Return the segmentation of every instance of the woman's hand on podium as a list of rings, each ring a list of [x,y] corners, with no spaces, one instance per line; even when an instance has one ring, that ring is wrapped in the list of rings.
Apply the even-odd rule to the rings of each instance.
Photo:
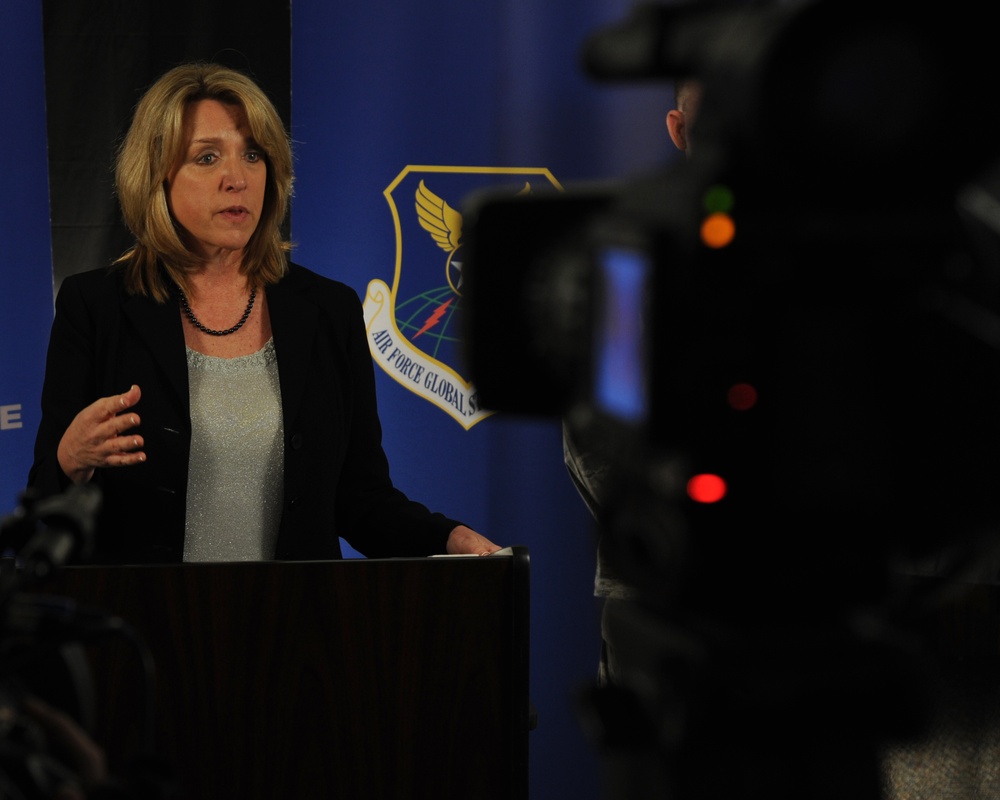
[[[452,530],[447,541],[447,554],[452,555],[490,555],[502,548],[467,526],[459,525]]]

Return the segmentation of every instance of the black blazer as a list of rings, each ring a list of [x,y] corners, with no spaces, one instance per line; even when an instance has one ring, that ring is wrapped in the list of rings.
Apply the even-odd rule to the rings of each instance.
[[[275,557],[285,560],[341,558],[339,536],[369,557],[411,556],[443,553],[449,532],[459,523],[416,503],[393,486],[382,445],[373,371],[360,300],[354,289],[293,264],[282,281],[266,290],[278,365],[284,424],[284,503]],[[182,560],[190,437],[189,390],[183,327],[177,305],[126,294],[119,270],[100,269],[67,277],[61,284],[50,338],[42,396],[42,413],[28,485],[44,496],[63,491],[69,484],[56,459],[59,439],[77,413],[96,399],[126,391],[134,383],[143,394],[135,410],[140,416],[146,463],[132,467],[98,470],[94,479],[103,490],[103,509],[99,518],[96,561],[103,563],[173,563]]]

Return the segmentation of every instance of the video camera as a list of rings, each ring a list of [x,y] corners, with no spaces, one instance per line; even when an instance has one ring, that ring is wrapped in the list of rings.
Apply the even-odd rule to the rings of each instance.
[[[617,532],[618,556],[629,576],[656,603],[678,590],[715,603],[694,585],[709,574],[750,598],[747,614],[786,605],[792,595],[834,612],[884,592],[884,565],[895,558],[922,560],[976,537],[999,520],[997,449],[1000,437],[996,240],[997,215],[990,215],[1000,122],[986,99],[996,75],[990,35],[973,3],[960,0],[943,21],[940,9],[894,3],[818,0],[811,2],[699,2],[638,6],[624,23],[596,32],[584,47],[584,65],[594,79],[629,81],[697,79],[703,90],[688,157],[627,182],[516,196],[486,193],[466,199],[464,284],[466,361],[484,407],[503,412],[562,419],[567,432],[609,465],[606,526]],[[700,475],[718,478],[725,495],[715,503],[693,498],[690,481]],[[715,222],[731,238],[711,239]],[[787,569],[793,551],[800,569]]]
[[[46,800],[73,791],[75,796],[113,800],[155,800],[175,796],[172,773],[154,755],[155,664],[145,641],[128,622],[101,609],[79,604],[70,597],[43,594],[41,588],[63,567],[87,564],[93,555],[102,493],[95,484],[72,485],[62,493],[44,497],[25,491],[15,511],[0,517],[0,550],[5,554],[0,565],[0,797],[15,800]],[[125,641],[135,651],[145,687],[139,710],[143,732],[140,755],[124,764],[116,774],[105,774],[105,753],[90,736],[99,711],[86,648],[113,638]]]
[[[614,750],[613,797],[709,798],[763,792],[773,798],[877,797],[882,748],[927,724],[925,670],[933,660],[914,623],[941,599],[914,578],[925,575],[952,585],[1000,578],[1000,164],[1000,119],[989,100],[996,78],[992,29],[970,0],[940,6],[846,0],[796,2],[696,2],[638,6],[624,23],[596,32],[584,47],[584,65],[594,79],[632,81],[696,79],[702,91],[687,158],[627,181],[528,195],[478,194],[465,202],[464,355],[483,408],[561,420],[565,439],[604,477],[598,520],[605,553],[636,599],[612,607],[641,675],[591,694],[583,705],[591,727]]]

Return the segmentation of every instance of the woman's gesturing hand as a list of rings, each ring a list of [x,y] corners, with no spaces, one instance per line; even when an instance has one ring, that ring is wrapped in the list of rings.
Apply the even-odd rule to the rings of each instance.
[[[85,483],[91,479],[96,468],[129,466],[145,461],[145,454],[142,450],[143,438],[134,432],[140,423],[139,416],[130,410],[139,401],[141,394],[139,387],[134,385],[125,393],[99,399],[85,408],[76,416],[63,435],[59,443],[57,457],[62,470],[76,484]]]

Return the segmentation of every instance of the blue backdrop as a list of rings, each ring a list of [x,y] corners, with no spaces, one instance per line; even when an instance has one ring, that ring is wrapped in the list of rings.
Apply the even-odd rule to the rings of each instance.
[[[0,3],[0,84],[0,106],[6,110],[0,129],[0,149],[5,154],[0,196],[0,394],[0,514],[15,508],[31,462],[31,451],[39,419],[39,401],[45,349],[53,308],[53,277],[50,245],[41,3],[4,3]]]
[[[580,44],[597,26],[624,18],[630,4],[624,0],[530,0],[468,3],[461,0],[409,3],[375,0],[362,8],[349,3],[293,3],[292,120],[298,167],[291,229],[299,262],[351,284],[364,298],[373,279],[398,288],[396,310],[420,291],[409,287],[442,288],[447,249],[434,244],[416,223],[415,190],[420,178],[436,198],[459,212],[464,192],[483,187],[552,184],[548,177],[518,172],[543,168],[557,184],[628,175],[673,156],[664,121],[672,95],[665,86],[627,88],[593,85],[580,70]],[[468,427],[421,395],[405,376],[384,367],[376,370],[386,447],[397,483],[412,496],[467,521],[499,543],[529,546],[532,571],[531,695],[540,719],[531,737],[531,797],[588,799],[599,796],[601,762],[581,730],[574,708],[576,692],[595,678],[600,631],[593,597],[594,557],[590,521],[562,465],[560,430],[555,422],[490,416]],[[402,335],[416,351],[425,348],[424,339],[389,329],[394,349]],[[379,323],[369,329],[374,339],[387,328]]]
[[[594,85],[579,68],[580,44],[597,26],[622,19],[630,6],[629,0],[433,0],[422,2],[296,0],[292,4],[292,119],[297,179],[291,215],[296,261],[352,285],[366,301],[386,447],[396,483],[414,498],[465,521],[499,543],[529,546],[532,571],[531,695],[540,723],[531,736],[531,797],[585,800],[600,795],[600,758],[585,738],[574,711],[575,694],[595,676],[599,643],[597,609],[592,594],[594,558],[590,520],[563,468],[559,427],[555,421],[512,418],[475,409],[476,398],[455,353],[454,333],[461,310],[461,206],[466,193],[491,185],[518,191],[633,174],[674,156],[663,125],[671,94],[667,86],[631,87]],[[1,324],[4,344],[0,361],[0,499],[12,508],[29,466],[53,296],[47,195],[41,3],[0,3],[0,49],[3,108],[17,109],[0,128],[0,142],[8,156],[0,213]]]

